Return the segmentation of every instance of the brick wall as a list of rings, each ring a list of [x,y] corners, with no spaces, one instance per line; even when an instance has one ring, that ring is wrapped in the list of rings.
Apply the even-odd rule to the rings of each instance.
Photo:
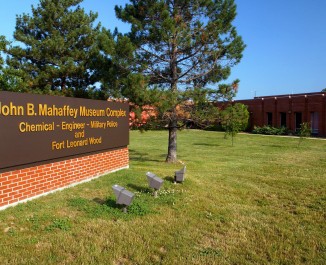
[[[267,112],[272,114],[272,126],[277,127],[281,127],[281,113],[285,113],[286,126],[289,130],[294,132],[298,127],[296,123],[296,113],[301,113],[302,117],[302,122],[307,122],[312,123],[312,113],[316,114],[316,123],[315,127],[318,128],[318,133],[314,134],[318,136],[326,137],[326,98],[325,93],[316,92],[318,93],[297,94],[291,95],[282,95],[262,97],[257,97],[251,100],[240,100],[234,101],[248,106],[248,109],[250,113],[250,131],[256,126],[263,126],[268,124]]]
[[[128,168],[129,164],[129,160],[128,147],[120,149],[107,151],[102,153],[99,153],[52,163],[1,173],[0,174],[0,210],[4,209],[8,207],[46,194],[52,192],[87,181],[108,173],[116,171],[121,169]]]

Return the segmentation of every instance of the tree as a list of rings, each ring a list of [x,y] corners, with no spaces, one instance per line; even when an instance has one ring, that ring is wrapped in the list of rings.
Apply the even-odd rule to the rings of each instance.
[[[167,162],[177,162],[177,130],[185,124],[180,124],[180,117],[177,109],[194,99],[189,97],[192,93],[187,92],[202,91],[219,82],[228,78],[231,67],[240,62],[245,45],[232,23],[236,16],[236,6],[233,0],[131,0],[131,4],[126,4],[125,7],[115,7],[117,17],[123,21],[131,24],[131,30],[128,35],[135,47],[134,58],[129,68],[132,73],[141,73],[143,77],[138,76],[139,84],[126,90],[129,98],[137,100],[142,95],[156,106],[158,112],[168,127],[169,134]]]
[[[249,114],[247,107],[243,104],[239,103],[232,104],[234,103],[232,101],[221,113],[221,123],[222,127],[225,131],[225,136],[231,135],[232,141],[232,145],[233,147],[234,138],[238,132],[245,130],[248,126]]]
[[[79,5],[82,0],[41,0],[37,7],[32,7],[32,15],[25,14],[17,16],[16,21],[16,29],[14,33],[14,39],[20,44],[15,46],[11,45],[5,50],[9,56],[7,60],[8,65],[27,85],[29,90],[38,91],[41,93],[59,93],[68,96],[89,97],[89,86],[93,85],[96,81],[96,62],[99,52],[97,45],[97,39],[101,25],[92,26],[98,15],[91,12],[87,15]]]
[[[3,69],[2,71],[3,67],[4,61],[2,57],[2,53],[5,49],[6,44],[6,40],[4,36],[0,35],[0,90],[1,88],[2,87],[4,83],[3,76]]]
[[[23,81],[18,75],[17,77],[17,71],[9,68],[7,67],[2,67],[4,68],[0,69],[0,90],[4,91],[21,92],[28,92],[28,88]]]
[[[300,128],[299,133],[298,132],[299,138],[298,147],[300,146],[304,139],[305,139],[311,136],[311,124],[307,122],[302,122],[304,123],[300,124]]]
[[[0,36],[0,90],[4,91],[25,92],[26,92],[26,87],[19,76],[17,76],[17,74],[18,70],[15,70],[10,68],[5,65],[4,60],[1,55],[6,51],[6,46],[10,44],[9,43],[5,38],[4,36]]]
[[[325,88],[320,92],[326,92],[326,88]]]
[[[97,68],[96,73],[98,80],[101,84],[101,88],[100,92],[103,98],[122,98],[126,95],[125,91],[131,84],[135,87],[137,80],[136,81],[137,74],[132,74],[129,68],[128,70],[129,63],[133,55],[134,47],[127,36],[123,36],[116,29],[113,33],[109,30],[103,28],[99,36],[98,41],[100,52],[100,56],[97,62]]]
[[[0,35],[0,70],[2,69],[4,61],[2,57],[2,54],[1,54],[5,49],[7,41],[6,40],[4,36]]]

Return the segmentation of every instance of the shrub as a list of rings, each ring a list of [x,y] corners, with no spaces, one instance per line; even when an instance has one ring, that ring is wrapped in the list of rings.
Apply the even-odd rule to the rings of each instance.
[[[298,132],[299,140],[298,146],[300,146],[301,142],[306,138],[311,136],[311,127],[310,123],[302,123],[300,126],[300,131]]]
[[[270,125],[266,125],[262,127],[256,126],[255,126],[252,132],[255,134],[273,135],[288,135],[289,132],[287,128],[285,127],[278,127],[280,128],[269,126]]]

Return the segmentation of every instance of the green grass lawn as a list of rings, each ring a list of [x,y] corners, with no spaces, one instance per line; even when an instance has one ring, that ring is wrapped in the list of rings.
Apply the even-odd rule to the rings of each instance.
[[[238,135],[232,148],[230,139],[224,140],[224,133],[187,130],[178,133],[178,158],[187,165],[186,181],[182,184],[173,184],[174,171],[181,168],[181,164],[168,164],[164,163],[167,147],[167,132],[160,131],[141,133],[132,130],[130,140],[130,169],[110,174],[89,182],[5,210],[0,212],[0,264],[185,264],[326,264],[326,140],[305,139],[298,148],[298,139],[249,135]],[[137,194],[127,215],[115,203],[112,188],[112,184],[119,184]],[[153,197],[145,175],[148,170],[166,180],[158,198]]]

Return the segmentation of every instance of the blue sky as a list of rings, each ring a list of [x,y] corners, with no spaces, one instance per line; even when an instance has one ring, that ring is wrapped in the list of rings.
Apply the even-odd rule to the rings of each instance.
[[[247,99],[259,96],[299,93],[320,92],[326,85],[326,0],[236,0],[238,14],[235,23],[238,33],[243,39],[247,46],[241,62],[233,68],[229,82],[237,78],[241,79],[237,99]],[[0,12],[0,35],[5,35],[8,40],[12,40],[15,27],[16,14],[31,13],[31,5],[37,6],[38,0],[11,0],[3,3]],[[124,5],[128,0],[84,0],[82,5],[87,12],[91,10],[98,13],[101,24],[106,27],[112,29],[118,27],[120,31],[127,31],[129,27],[116,19],[114,11],[114,5]]]

